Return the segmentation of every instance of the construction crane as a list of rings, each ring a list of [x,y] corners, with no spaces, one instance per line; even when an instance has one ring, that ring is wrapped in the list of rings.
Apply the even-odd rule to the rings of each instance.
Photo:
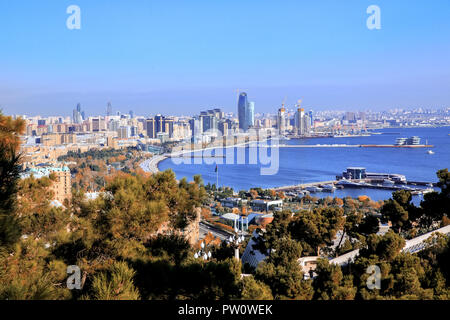
[[[285,96],[282,103],[282,108],[284,108],[287,97]]]

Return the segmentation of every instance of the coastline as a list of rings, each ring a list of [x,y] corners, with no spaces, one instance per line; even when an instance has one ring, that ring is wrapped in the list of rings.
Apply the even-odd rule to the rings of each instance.
[[[196,148],[188,150],[183,150],[173,152],[169,154],[158,155],[144,161],[139,166],[145,171],[153,174],[159,172],[159,163],[169,158],[176,157],[186,154],[191,153],[199,152],[221,148],[225,149],[249,145],[253,143],[262,142],[270,140],[271,139],[264,139],[266,140],[251,141],[235,144],[228,146],[210,146],[202,148],[196,149]]]

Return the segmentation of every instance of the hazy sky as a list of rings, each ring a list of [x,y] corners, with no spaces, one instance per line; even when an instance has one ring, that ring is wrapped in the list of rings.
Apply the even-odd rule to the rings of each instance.
[[[236,89],[245,90],[256,105],[256,112],[275,112],[286,95],[288,105],[301,98],[308,109],[388,109],[392,107],[437,107],[450,106],[450,0],[388,0],[302,1],[228,0],[190,1],[108,0],[70,0],[11,1],[1,0],[0,7],[0,106],[7,113],[54,115],[69,115],[79,101],[88,115],[104,113],[109,99],[115,111],[127,112],[131,109],[137,114],[192,114],[209,107],[223,107],[225,111],[236,111]],[[371,3],[381,7],[381,30],[368,30],[366,9]],[[66,8],[73,3],[81,8],[81,30],[68,30]]]

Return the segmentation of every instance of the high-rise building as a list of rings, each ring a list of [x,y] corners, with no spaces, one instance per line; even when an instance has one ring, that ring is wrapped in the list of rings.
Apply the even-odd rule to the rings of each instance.
[[[76,107],[77,108],[73,110],[73,123],[80,124],[82,121],[83,120],[81,112],[81,105],[79,102]]]
[[[249,105],[248,102],[247,95],[244,91],[239,95],[238,106],[238,114],[239,128],[244,131],[248,131],[248,123],[247,118]]]
[[[277,124],[278,132],[281,135],[285,134],[286,130],[286,123],[287,119],[286,115],[286,111],[284,107],[283,107],[278,110]]]
[[[121,139],[126,139],[130,137],[131,135],[131,127],[129,126],[122,126],[117,130],[118,138]]]
[[[163,132],[164,132],[164,116],[163,116],[160,114],[159,114],[154,117],[156,124],[156,133]]]
[[[190,128],[191,132],[192,140],[195,144],[198,141],[201,136],[201,134],[203,131],[202,125],[202,121],[200,119],[196,119],[194,118],[190,120],[189,121]]]
[[[151,118],[146,120],[146,129],[148,138],[156,138],[157,131],[156,128],[156,122],[154,118]]]
[[[108,102],[107,105],[107,110],[106,115],[108,116],[112,116],[113,110],[112,112],[112,107],[111,102]]]
[[[304,110],[303,108],[297,108],[297,111],[295,115],[295,127],[298,135],[303,135],[305,130],[304,129],[304,119],[305,115]]]
[[[228,122],[226,121],[220,121],[219,124],[219,129],[222,133],[223,136],[227,136],[228,134],[228,127],[229,129]]]
[[[160,133],[166,133],[168,134],[168,138],[173,138],[174,132],[174,119],[172,118],[167,118],[163,116],[160,113],[153,118],[149,119],[146,120],[147,136],[150,138],[157,138],[159,132]]]
[[[249,102],[246,114],[247,129],[251,127],[254,127],[254,119],[255,103],[253,102]]]
[[[95,132],[99,132],[100,130],[100,120],[99,118],[96,118],[92,119],[92,131]]]
[[[224,117],[223,112],[219,109],[210,109],[212,110],[202,111],[199,116],[199,120],[202,124],[202,132],[205,132],[209,130],[218,130],[219,128],[219,123]]]
[[[346,112],[345,117],[344,115],[344,120],[349,121],[347,122],[352,123],[356,122],[356,114],[353,112]]]
[[[295,116],[295,123],[296,133],[299,135],[304,135],[309,133],[311,128],[311,122],[310,117],[306,112],[305,114],[304,108],[298,108],[296,113]],[[311,113],[312,112],[308,113],[311,114]]]
[[[172,118],[165,118],[164,121],[163,126],[164,124],[163,132],[167,133],[169,134],[169,138],[173,138],[174,128],[174,119]]]

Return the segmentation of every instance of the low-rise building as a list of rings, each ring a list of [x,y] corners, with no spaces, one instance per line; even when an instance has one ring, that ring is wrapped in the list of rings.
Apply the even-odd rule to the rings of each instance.
[[[63,204],[65,199],[71,200],[71,174],[69,168],[66,166],[59,167],[35,167],[27,169],[24,173],[23,172],[20,177],[24,179],[33,176],[36,178],[48,177],[53,173],[56,177],[55,181],[52,184],[50,188],[54,192],[54,196],[52,200],[56,200]]]
[[[255,211],[266,211],[273,210],[276,208],[282,208],[283,204],[283,200],[271,200],[255,199],[257,200],[252,200],[250,203],[251,208]]]

